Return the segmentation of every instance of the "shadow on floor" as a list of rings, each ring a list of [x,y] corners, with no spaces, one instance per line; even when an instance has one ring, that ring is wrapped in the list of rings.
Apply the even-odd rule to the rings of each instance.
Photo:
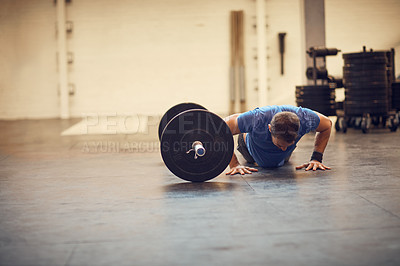
[[[164,186],[164,190],[166,193],[181,194],[185,194],[192,195],[194,191],[195,192],[201,191],[202,194],[210,194],[218,192],[223,192],[235,190],[239,185],[235,184],[236,183],[220,182],[216,182],[210,181],[208,182],[195,183],[189,182],[185,182],[168,185]]]

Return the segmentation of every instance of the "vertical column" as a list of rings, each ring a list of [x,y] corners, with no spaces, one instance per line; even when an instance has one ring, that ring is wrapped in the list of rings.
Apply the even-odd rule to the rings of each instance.
[[[256,18],[257,40],[257,59],[258,65],[258,94],[259,106],[263,106],[267,105],[267,73],[266,50],[266,24],[265,15],[266,17],[265,10],[265,0],[256,0]]]
[[[305,45],[303,53],[307,67],[313,67],[313,59],[306,54],[306,50],[314,46],[325,46],[325,9],[324,0],[302,0],[302,8],[304,12],[303,17],[304,15],[304,39]],[[317,67],[321,67],[323,64],[323,62],[317,62]],[[312,84],[312,80],[308,80],[308,84]]]
[[[60,91],[60,117],[63,119],[69,119],[69,96],[67,64],[68,64],[67,58],[66,35],[66,19],[65,4],[65,0],[59,0],[56,2],[57,22],[57,33],[58,61],[58,65],[59,79],[58,79]]]

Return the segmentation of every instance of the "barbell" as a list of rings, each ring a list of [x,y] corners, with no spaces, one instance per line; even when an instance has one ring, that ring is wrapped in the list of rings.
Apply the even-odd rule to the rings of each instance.
[[[194,182],[203,182],[214,178],[219,175],[225,170],[232,158],[234,147],[233,137],[230,129],[223,119],[200,105],[193,103],[182,103],[172,107],[165,113],[160,122],[159,127],[160,148],[163,161],[169,170],[175,175],[184,180]]]

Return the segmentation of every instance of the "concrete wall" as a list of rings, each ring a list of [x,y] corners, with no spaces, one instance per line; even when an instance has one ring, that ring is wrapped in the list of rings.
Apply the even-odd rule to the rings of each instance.
[[[12,119],[15,118],[32,118],[57,117],[59,113],[59,105],[57,91],[57,82],[55,28],[56,15],[54,5],[52,1],[8,0],[0,0],[0,118]]]
[[[67,7],[67,19],[74,22],[74,32],[68,35],[68,50],[74,53],[74,62],[69,67],[69,81],[76,86],[76,94],[70,97],[71,116],[79,116],[88,112],[136,113],[143,114],[162,114],[169,107],[184,100],[197,102],[218,113],[223,114],[228,112],[229,94],[229,64],[230,58],[229,35],[229,11],[234,10],[245,10],[246,91],[249,109],[258,106],[256,50],[255,0],[196,0],[192,1],[176,0],[119,0],[115,1],[97,0],[73,0]],[[57,84],[56,37],[55,29],[56,9],[53,0],[0,0],[0,119],[58,117],[60,112]],[[294,86],[304,84],[304,51],[302,31],[301,0],[266,0],[268,89],[267,104],[294,104]],[[326,45],[341,48],[344,52],[359,51],[364,44],[375,49],[387,49],[399,45],[399,30],[395,28],[400,24],[400,2],[396,0],[360,1],[326,0]],[[278,32],[286,32],[285,75],[281,76],[278,37]],[[342,59],[338,56],[328,60],[328,68],[332,74],[341,73]]]
[[[334,47],[342,50],[342,53],[361,52],[364,44],[368,49],[372,48],[375,50],[386,50],[397,47],[396,53],[400,54],[399,46],[400,44],[400,0],[395,0],[325,0],[326,12],[326,45],[330,47]],[[327,59],[328,70],[330,74],[341,76],[343,63],[342,54],[335,57],[331,57]],[[399,73],[400,68],[395,71]]]
[[[268,104],[295,104],[295,96],[294,94],[295,86],[302,84],[303,76],[303,72],[304,56],[302,52],[303,45],[302,44],[303,39],[301,35],[302,31],[301,5],[301,1],[295,0],[286,1],[272,0],[266,2],[268,28],[267,33],[267,46],[268,92]],[[284,66],[284,75],[281,75],[279,47],[279,40],[278,36],[279,32],[286,32],[285,43]]]
[[[253,6],[251,1],[184,1],[180,0],[160,1],[112,1],[102,0],[98,1],[75,1],[68,7],[68,18],[74,22],[75,30],[69,44],[70,50],[74,52],[76,60],[71,70],[71,81],[76,84],[77,92],[71,103],[72,116],[78,116],[83,112],[127,112],[156,114],[161,113],[174,104],[185,101],[197,102],[216,112],[226,111],[228,106],[229,23],[229,10],[234,9],[245,9],[246,14]]]

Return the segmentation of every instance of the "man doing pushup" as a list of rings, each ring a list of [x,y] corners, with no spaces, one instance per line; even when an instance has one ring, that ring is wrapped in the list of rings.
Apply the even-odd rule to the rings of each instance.
[[[327,145],[330,136],[332,123],[330,119],[319,113],[306,108],[285,105],[281,106],[271,106],[261,107],[244,113],[232,115],[224,119],[234,135],[239,134],[237,150],[241,153],[248,163],[257,163],[258,166],[266,168],[275,167],[279,167],[288,161],[296,145],[303,135],[315,130],[316,132],[314,148],[310,161],[301,165],[296,167],[296,169],[315,170],[319,169],[324,170],[331,168],[322,164],[323,153]],[[243,175],[259,170],[254,168],[240,165],[235,153],[234,153],[230,163],[230,170],[226,174],[233,175],[239,173]]]

